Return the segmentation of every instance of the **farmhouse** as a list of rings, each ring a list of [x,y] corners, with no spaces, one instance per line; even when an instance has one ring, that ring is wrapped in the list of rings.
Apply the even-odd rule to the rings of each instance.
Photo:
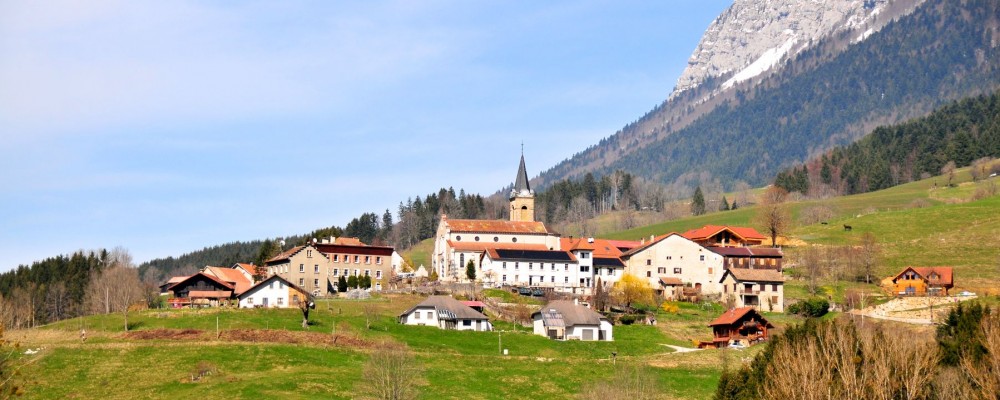
[[[249,288],[238,296],[239,308],[281,308],[298,307],[300,302],[309,298],[309,293],[300,287],[289,282],[279,275],[273,275]]]
[[[657,237],[653,237],[647,242],[622,254],[626,272],[647,280],[649,284],[663,295],[665,288],[664,283],[678,280],[696,292],[710,294],[721,292],[720,280],[724,271],[722,256],[683,236],[675,233],[671,233]],[[660,278],[673,278],[664,281]]]
[[[953,271],[952,267],[907,267],[893,277],[886,278],[883,282],[883,286],[891,295],[918,295],[947,296],[949,291],[953,286]]]
[[[699,343],[699,347],[723,347],[737,343],[745,347],[768,339],[768,330],[775,327],[751,307],[740,307],[725,312],[709,324],[713,331],[713,341]]]
[[[186,306],[217,306],[226,304],[232,296],[235,289],[234,285],[221,280],[211,275],[199,272],[180,281],[170,286],[167,290],[173,293],[173,297],[168,300],[169,304],[175,308],[180,308]]]
[[[234,287],[233,295],[238,296],[253,285],[253,276],[243,269],[206,266],[202,271],[202,273],[215,277],[219,280],[230,284]]]
[[[746,306],[767,311],[783,312],[783,302],[784,304],[783,289],[784,278],[778,270],[766,269],[728,268],[720,281],[723,288],[724,300],[731,301],[735,307],[742,307]]]
[[[538,311],[532,314],[533,324],[533,330],[535,334],[558,340],[581,340],[590,341],[594,340],[613,341],[612,325],[608,319],[600,314],[586,307],[567,300],[555,300],[545,305]]]
[[[400,315],[399,322],[406,325],[419,325],[436,326],[441,329],[492,331],[492,325],[485,315],[448,296],[431,296]]]
[[[767,238],[752,228],[748,227],[736,227],[712,225],[707,225],[703,227],[687,231],[682,236],[706,247],[737,247],[758,246],[764,243]]]

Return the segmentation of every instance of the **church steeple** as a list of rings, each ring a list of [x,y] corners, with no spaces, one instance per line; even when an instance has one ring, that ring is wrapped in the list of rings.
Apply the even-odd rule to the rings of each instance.
[[[534,193],[530,188],[529,180],[526,170],[522,144],[522,152],[519,167],[514,186],[511,191],[510,196],[510,221],[526,221],[530,222],[534,221]]]

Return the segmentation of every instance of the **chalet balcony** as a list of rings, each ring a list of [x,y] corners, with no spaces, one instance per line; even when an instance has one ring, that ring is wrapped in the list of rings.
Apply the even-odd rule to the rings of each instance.
[[[736,292],[741,295],[758,295],[760,294],[760,290],[756,289],[747,289],[743,288],[745,289],[740,289]]]

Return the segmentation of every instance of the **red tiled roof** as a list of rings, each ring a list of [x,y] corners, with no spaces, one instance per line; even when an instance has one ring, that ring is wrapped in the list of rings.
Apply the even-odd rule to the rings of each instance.
[[[305,247],[306,246],[296,246],[279,254],[266,261],[265,263],[270,263],[289,259],[290,257]]]
[[[252,283],[244,274],[237,270],[231,268],[215,267],[206,267],[206,273],[214,275],[225,281],[234,285],[234,292],[238,295],[242,293],[251,287]]]
[[[468,232],[473,233],[477,232],[488,233],[511,233],[534,234],[545,234],[550,233],[542,222],[530,221],[475,220],[454,219],[447,219],[446,223],[451,232]]]
[[[339,245],[362,246],[366,246],[359,238],[349,237],[336,237],[333,244]]]
[[[749,312],[755,312],[752,307],[743,307],[739,308],[735,308],[725,312],[710,323],[709,326],[724,325],[730,325],[736,322],[745,315]]]
[[[459,251],[469,251],[484,252],[488,249],[530,250],[549,250],[544,244],[529,244],[507,243],[472,242],[463,242],[447,241],[448,245],[454,250]]]
[[[640,241],[615,240],[605,240],[609,244],[619,249],[619,250],[626,251],[641,245]]]
[[[654,237],[653,239],[637,247],[635,247],[622,254],[626,258],[637,253],[638,253],[671,236],[676,235],[681,236],[674,232]]]
[[[595,250],[594,244],[589,242],[589,239],[583,238],[560,238],[560,249],[569,251],[576,250]]]
[[[751,227],[736,227],[713,225],[706,225],[704,227],[687,231],[682,235],[685,237],[692,240],[705,240],[725,230],[727,230],[744,239],[762,241],[767,238]]]
[[[591,243],[591,238],[560,238],[560,248],[563,250],[592,250],[594,257],[611,258],[616,258],[622,255],[622,251],[610,240],[593,238]]]

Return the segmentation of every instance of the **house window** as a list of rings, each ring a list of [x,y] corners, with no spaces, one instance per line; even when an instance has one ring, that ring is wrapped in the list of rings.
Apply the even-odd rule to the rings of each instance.
[[[650,277],[651,277],[651,271],[646,271],[647,278]]]
[[[513,237],[512,239],[513,240],[511,241],[516,243],[517,242],[517,238],[515,237]]]
[[[507,280],[507,275],[503,274],[505,275],[502,275],[502,282],[506,282]]]
[[[657,272],[659,273],[657,274],[665,274],[666,268],[664,267],[659,267]]]
[[[567,285],[569,281],[569,277],[564,277],[564,283],[567,283]]]
[[[589,255],[591,255],[587,252],[581,252],[581,258],[585,259],[589,258]]]
[[[758,289],[762,292],[766,290],[765,288],[765,284],[760,284],[760,289]]]
[[[670,255],[666,256],[666,260],[672,260],[672,256],[668,256]]]
[[[476,242],[480,241],[480,237],[479,236],[475,236],[474,239]]]
[[[314,288],[318,289],[319,287],[320,289],[319,283],[319,279],[314,279]]]
[[[568,273],[568,264],[564,264],[564,271],[567,271]]]
[[[778,284],[772,284],[772,291],[777,292],[778,290]]]
[[[705,261],[705,256],[703,255],[698,256],[700,257],[700,261]]]
[[[493,238],[494,242],[499,242],[499,237],[494,236],[496,237]]]
[[[465,257],[464,253],[461,253],[459,258],[460,262],[460,266],[463,267],[465,266]]]
[[[299,283],[298,281],[299,286],[304,286],[304,278],[299,278]]]
[[[518,270],[519,268],[519,262],[515,262],[514,268],[516,269],[514,270]]]
[[[590,267],[589,266],[585,266],[581,265],[580,268],[580,272],[588,272],[590,271]]]
[[[428,311],[427,314],[427,319],[433,319],[433,313],[432,311]]]
[[[463,326],[471,326],[471,320],[466,320],[468,319],[464,320],[463,321]]]
[[[460,236],[456,236],[456,241],[461,241],[461,236],[459,235]]]
[[[339,262],[339,255],[335,254],[333,256],[333,262]]]
[[[279,289],[284,289],[285,287],[284,282],[279,282]]]
[[[360,270],[358,269],[354,269],[354,275],[357,276],[360,274]]]
[[[364,272],[364,276],[370,276],[370,271],[371,271],[370,269],[366,269]]]
[[[553,276],[550,277],[550,282],[554,283],[555,281],[555,277]]]
[[[332,270],[332,275],[335,276],[339,276],[339,269],[336,269],[336,268]]]
[[[382,270],[376,270],[375,276],[377,280],[382,278]]]
[[[382,288],[381,283],[376,283],[375,288],[377,291],[381,291]]]
[[[533,268],[533,263],[529,262],[528,267],[529,270],[532,270]]]
[[[307,258],[312,258],[312,250],[307,250]]]
[[[284,304],[284,298],[282,297],[278,297],[276,300],[276,304],[279,306],[283,306]]]
[[[421,315],[421,313],[419,312],[415,312],[414,315],[414,319],[419,320]]]
[[[357,255],[355,255],[354,258],[354,263],[359,263],[360,261],[360,257]]]
[[[682,272],[682,268],[674,268],[673,271],[674,274],[681,274]]]
[[[378,256],[377,258],[376,256],[376,264],[381,265],[382,263],[382,257]]]
[[[320,270],[319,272],[319,265],[314,265],[314,274],[319,274]]]
[[[369,256],[365,256],[364,261],[366,264],[370,264],[371,260],[371,257]]]
[[[252,306],[254,304],[253,299],[254,298],[250,297],[248,298],[247,299],[247,304]]]
[[[502,268],[505,269],[507,268],[507,264],[506,262],[502,262]]]
[[[651,266],[651,259],[647,259],[646,261],[646,265],[649,266]]]
[[[299,268],[299,272],[302,273],[304,273],[304,264],[300,264]]]
[[[554,263],[552,263],[551,266],[551,270],[554,271],[555,271],[556,268]]]

